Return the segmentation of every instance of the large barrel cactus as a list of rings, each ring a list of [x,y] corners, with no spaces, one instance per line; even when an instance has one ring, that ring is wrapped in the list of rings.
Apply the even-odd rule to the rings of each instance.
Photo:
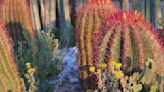
[[[162,76],[164,72],[164,48],[161,41],[158,36],[155,32],[154,28],[147,22],[145,21],[144,17],[141,13],[133,12],[118,12],[112,15],[107,15],[105,19],[104,25],[99,33],[96,33],[96,35],[94,39],[96,41],[94,44],[95,47],[94,52],[96,53],[94,59],[96,64],[99,65],[102,63],[111,63],[109,62],[114,61],[121,62],[123,65],[123,70],[128,71],[132,71],[137,69],[141,70],[140,71],[144,69],[145,61],[149,58],[153,59],[156,63],[157,67],[156,73]]]
[[[18,39],[20,41],[24,40],[23,33],[21,32],[26,31],[27,31],[29,35],[29,36],[33,37],[34,36],[34,32],[32,23],[30,15],[30,10],[28,5],[27,0],[2,0],[0,12],[1,17],[2,15],[3,22],[4,22],[6,26],[7,24],[7,29],[9,30],[10,34],[11,35],[13,40],[14,40],[14,43],[17,43]]]
[[[87,86],[89,85],[88,81],[89,82],[87,78],[88,78],[89,74],[88,68],[92,66],[94,66],[93,59],[93,40],[94,36],[93,33],[100,30],[98,29],[101,27],[103,19],[104,19],[104,15],[108,13],[109,14],[114,12],[118,10],[114,7],[114,6],[110,0],[88,0],[88,2],[83,5],[80,9],[77,15],[76,32],[77,39],[78,43],[79,53],[79,59],[78,64],[80,69],[79,76],[81,80],[86,80],[86,82],[87,83],[81,83],[85,85],[82,86]]]
[[[19,79],[17,67],[15,63],[14,56],[13,47],[11,39],[10,39],[7,31],[3,24],[0,21],[0,91],[3,92],[23,92],[23,89],[20,78]]]

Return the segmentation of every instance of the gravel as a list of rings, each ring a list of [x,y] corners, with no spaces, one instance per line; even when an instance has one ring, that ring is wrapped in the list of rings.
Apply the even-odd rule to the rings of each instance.
[[[78,67],[77,63],[78,49],[75,47],[71,48],[65,49],[62,50],[59,50],[59,55],[62,60],[62,65],[63,63],[64,68],[59,74],[55,80],[51,81],[51,83],[53,83],[55,87],[55,88],[54,92],[83,92],[78,78]]]

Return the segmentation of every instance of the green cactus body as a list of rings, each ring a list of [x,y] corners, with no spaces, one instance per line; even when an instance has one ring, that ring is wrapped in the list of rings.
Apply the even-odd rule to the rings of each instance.
[[[5,24],[6,26],[7,24],[7,29],[9,30],[10,34],[11,35],[13,40],[14,40],[14,43],[19,40],[20,41],[24,40],[23,33],[21,32],[26,31],[29,33],[29,36],[34,37],[35,33],[34,32],[32,23],[30,13],[29,7],[27,1],[28,0],[5,0],[1,3],[1,7],[0,11],[3,21]]]
[[[157,68],[156,73],[160,74],[161,76],[164,71],[164,55],[163,57],[164,51],[163,47],[164,48],[162,44],[158,38],[158,36],[152,26],[146,21],[145,20],[142,14],[135,12],[118,12],[116,13],[110,16],[110,14],[106,16],[104,24],[98,34],[98,38],[93,39],[98,40],[94,42],[96,48],[97,46],[97,50],[93,51],[96,53],[96,60],[100,60],[102,62],[97,62],[97,64],[106,63],[110,63],[110,61],[120,61],[123,63],[123,67],[127,72],[126,68],[128,67],[128,70],[132,70],[131,71],[135,68],[140,68],[142,71],[144,68],[145,62],[147,58],[151,58],[154,59],[158,67]],[[130,67],[129,65],[128,63],[130,63]]]
[[[22,92],[23,88],[22,90],[22,85],[20,79],[18,75],[18,72],[17,67],[15,63],[14,56],[13,48],[11,39],[9,37],[8,33],[6,29],[2,23],[0,23],[0,87],[2,92],[10,92],[8,91],[17,92]]]

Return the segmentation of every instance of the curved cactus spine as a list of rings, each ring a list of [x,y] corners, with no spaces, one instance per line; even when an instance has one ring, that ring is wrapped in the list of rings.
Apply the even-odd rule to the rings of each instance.
[[[22,32],[23,31],[27,31],[29,34],[29,36],[34,37],[35,33],[33,29],[33,25],[31,20],[30,11],[28,4],[26,0],[4,0],[1,4],[1,9],[0,11],[2,15],[1,14],[4,23],[7,25],[7,29],[8,29],[15,43],[18,40],[23,40],[24,38]]]
[[[118,12],[114,14],[106,16],[103,28],[101,30],[98,34],[97,42],[99,41],[100,44],[95,43],[99,50],[93,52],[97,53],[97,58],[99,58],[101,60],[107,60],[105,59],[106,57],[109,64],[111,60],[117,61],[119,57],[115,57],[113,53],[116,53],[115,49],[117,49],[121,50],[115,55],[118,56],[120,55],[119,59],[123,64],[123,68],[127,68],[127,62],[130,62],[131,64],[131,69],[129,68],[131,70],[138,67],[142,70],[144,69],[144,65],[147,58],[151,58],[154,59],[158,67],[156,72],[160,75],[164,72],[164,55],[163,57],[164,52],[164,48],[162,44],[158,38],[158,36],[155,32],[153,27],[146,21],[145,20],[142,14],[135,12]],[[106,56],[105,54],[103,58],[102,55],[101,49],[107,49],[106,50]],[[103,40],[107,35],[109,40]],[[96,64],[100,64],[107,61],[101,61],[102,62],[98,63]],[[109,35],[107,34],[110,33],[115,33],[111,35]],[[120,42],[120,40],[118,36],[120,36],[121,40]],[[105,48],[104,48],[104,44],[107,47]],[[119,47],[116,46],[119,44],[120,43]],[[120,31],[121,35],[118,34]],[[116,44],[118,44],[117,45],[113,45]]]
[[[1,48],[0,53],[0,71],[1,69],[0,74],[0,87],[2,92],[7,92],[11,91],[16,92],[23,92],[23,88],[19,77],[18,74],[17,66],[16,66],[15,62],[13,49],[12,42],[10,38],[6,29],[2,23],[0,21],[0,50]]]

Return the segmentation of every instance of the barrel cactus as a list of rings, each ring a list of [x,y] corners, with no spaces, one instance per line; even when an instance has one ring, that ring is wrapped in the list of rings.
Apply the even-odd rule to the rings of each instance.
[[[154,60],[157,66],[156,73],[162,76],[163,76],[164,70],[164,55],[163,57],[164,52],[164,48],[161,41],[158,36],[155,32],[154,28],[145,20],[143,15],[141,14],[136,11],[134,12],[118,12],[112,15],[106,15],[106,17],[103,25],[104,25],[99,32],[100,33],[96,33],[96,38],[93,39],[96,41],[93,45],[97,48],[93,52],[96,53],[94,60],[95,59],[97,65],[99,65],[102,63],[111,63],[109,62],[114,61],[121,62],[123,65],[123,70],[131,72],[137,69],[138,72],[138,70],[140,71],[144,70],[145,66],[145,62],[147,58],[150,58]]]
[[[87,79],[89,75],[88,68],[92,66],[94,66],[93,55],[93,41],[94,36],[93,33],[100,30],[98,29],[100,28],[105,14],[113,13],[113,12],[117,11],[117,8],[115,8],[111,1],[105,0],[88,0],[80,9],[77,15],[76,32],[77,39],[79,51],[79,59],[78,64],[80,69],[79,76],[81,80],[87,80]],[[90,83],[83,84],[86,86]]]
[[[2,17],[2,19],[6,26],[10,34],[11,35],[14,42],[15,43],[17,43],[18,39],[20,41],[24,40],[23,33],[21,32],[26,31],[27,31],[29,35],[29,36],[34,37],[34,32],[32,23],[30,15],[30,11],[27,0],[2,0],[0,12],[0,14]]]
[[[21,82],[22,81],[18,75],[18,71],[17,67],[15,63],[14,56],[12,41],[9,36],[7,31],[3,24],[0,21],[0,88],[1,92],[23,92],[23,88]]]

